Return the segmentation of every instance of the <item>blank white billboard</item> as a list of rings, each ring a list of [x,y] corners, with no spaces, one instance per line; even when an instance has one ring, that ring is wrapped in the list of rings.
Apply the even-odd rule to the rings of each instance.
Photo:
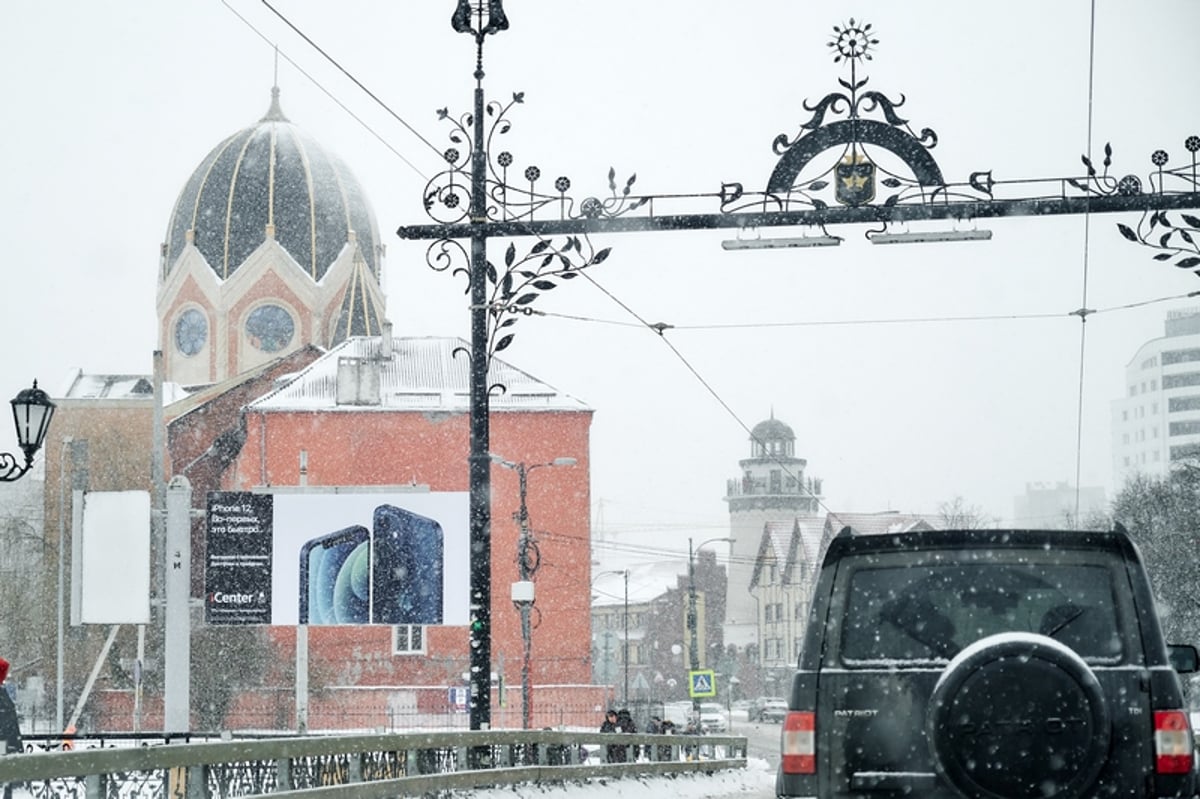
[[[84,497],[79,569],[77,575],[80,582],[78,618],[84,624],[142,624],[150,622],[150,512],[151,504],[149,491],[120,491],[116,492],[85,492]]]

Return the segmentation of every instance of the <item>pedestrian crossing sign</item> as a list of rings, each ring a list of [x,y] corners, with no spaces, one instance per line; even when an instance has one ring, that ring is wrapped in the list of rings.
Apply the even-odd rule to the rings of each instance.
[[[710,697],[716,696],[715,673],[711,670],[698,670],[694,671],[689,671],[689,696],[693,698]]]

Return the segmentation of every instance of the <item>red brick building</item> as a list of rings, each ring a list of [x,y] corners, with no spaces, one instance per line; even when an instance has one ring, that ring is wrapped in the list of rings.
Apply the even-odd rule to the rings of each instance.
[[[192,489],[191,580],[191,728],[290,729],[297,725],[296,685],[307,683],[309,729],[466,725],[457,707],[469,661],[466,626],[395,627],[383,625],[308,627],[306,647],[297,647],[298,626],[238,627],[207,625],[197,609],[204,594],[206,530],[203,512],[210,491],[329,491],[342,488],[422,487],[432,492],[468,492],[469,408],[466,342],[456,338],[392,338],[381,287],[384,249],[370,205],[347,166],[283,116],[276,91],[262,120],[224,139],[195,167],[171,213],[158,272],[157,309],[164,389],[164,478],[186,477]],[[491,450],[511,463],[540,464],[571,457],[576,465],[538,469],[528,481],[527,502],[538,558],[530,675],[535,725],[592,724],[610,689],[590,685],[590,557],[589,434],[592,409],[507,363],[492,361],[490,381],[507,389],[491,398]],[[46,444],[46,535],[72,512],[58,479],[73,479],[64,436],[88,441],[89,490],[151,489],[154,411],[151,377],[134,376],[124,381],[137,389],[104,397],[67,389]],[[523,639],[509,590],[518,577],[516,512],[520,503],[517,472],[496,465],[492,471],[492,659],[498,678],[492,703],[492,726],[520,726]],[[143,704],[134,716],[135,631],[120,630],[85,708],[89,727],[102,730],[155,729],[162,724],[161,625],[148,632]],[[72,630],[66,700],[76,703],[87,665],[98,656],[100,631]],[[446,569],[469,569],[466,557]]]
[[[466,360],[452,353],[466,343],[452,338],[400,339],[390,343],[386,338],[348,340],[298,374],[292,382],[247,405],[245,443],[222,483],[225,490],[240,490],[268,486],[426,486],[432,491],[467,491],[469,432]],[[590,543],[588,458],[591,411],[582,403],[501,362],[494,362],[491,377],[508,391],[493,399],[490,438],[492,451],[515,463],[542,464],[564,456],[576,459],[576,465],[539,469],[531,474],[526,499],[540,557],[536,575],[537,609],[530,677],[534,690],[535,723],[539,726],[559,725],[563,706],[579,707],[589,724],[591,709],[604,695],[590,690]],[[425,710],[438,708],[467,669],[467,627],[426,627],[423,651],[397,654],[391,627],[310,627],[310,667],[333,685],[355,686],[359,696],[364,686],[435,686],[438,692],[417,702]],[[519,693],[523,647],[518,614],[510,598],[511,584],[519,578],[517,560],[519,489],[516,471],[496,466],[492,470],[492,593],[494,670],[503,667],[504,697],[497,696],[494,726],[520,724]],[[378,392],[353,397],[356,404],[338,404],[336,385],[345,382],[348,370],[366,370],[378,378]],[[286,648],[295,631],[279,629],[272,634]],[[344,657],[348,648],[360,653],[356,659]],[[446,567],[469,568],[466,561]]]

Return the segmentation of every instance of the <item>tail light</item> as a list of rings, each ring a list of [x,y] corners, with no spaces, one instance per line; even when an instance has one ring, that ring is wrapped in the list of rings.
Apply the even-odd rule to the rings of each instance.
[[[786,774],[816,774],[815,745],[815,713],[806,711],[788,713],[783,724],[781,736],[782,771]]]
[[[1189,720],[1185,712],[1177,710],[1154,711],[1154,745],[1156,774],[1185,774],[1191,772],[1193,761],[1193,743]]]

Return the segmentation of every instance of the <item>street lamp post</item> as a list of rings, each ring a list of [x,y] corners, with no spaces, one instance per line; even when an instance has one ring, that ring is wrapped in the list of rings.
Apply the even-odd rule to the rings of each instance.
[[[695,564],[694,553],[702,548],[705,544],[719,542],[731,542],[735,539],[728,537],[721,537],[706,539],[693,549],[692,538],[689,537],[688,572],[688,607],[686,620],[690,636],[689,651],[690,671],[698,671],[700,667],[697,622],[697,595],[695,581]],[[699,714],[700,704],[699,698],[693,696],[693,712]]]
[[[623,614],[623,688],[624,704],[628,707],[629,701],[629,620],[628,605],[629,569],[623,571],[624,585]]]
[[[492,453],[491,460],[496,464],[516,471],[519,479],[519,511],[514,515],[520,530],[518,550],[519,581],[512,585],[512,598],[520,613],[523,645],[522,680],[522,729],[530,729],[532,705],[530,670],[532,640],[531,611],[535,600],[533,578],[539,564],[531,556],[531,536],[527,503],[527,489],[528,473],[534,469],[549,466],[571,466],[576,464],[576,458],[560,457],[549,462],[530,464],[509,461]]]
[[[593,581],[602,576],[610,574],[623,574],[624,582],[623,613],[623,695],[625,704],[628,705],[629,699],[629,569],[623,570],[609,570],[593,576]]]
[[[24,455],[24,466],[20,464],[16,457],[9,453],[0,453],[0,481],[9,482],[17,480],[31,468],[35,454],[42,446],[56,406],[45,392],[38,388],[36,379],[31,388],[20,391],[11,402],[18,443]]]
[[[471,157],[470,239],[471,345],[470,374],[470,446],[468,459],[470,551],[469,600],[471,615],[469,638],[470,660],[469,726],[471,730],[489,729],[491,725],[491,596],[490,493],[489,447],[490,425],[488,402],[488,314],[486,288],[487,261],[486,202],[486,159],[484,133],[483,44],[486,36],[508,28],[508,21],[502,7],[502,0],[490,0],[473,8],[470,0],[459,0],[451,20],[454,31],[471,34],[475,38],[477,54],[475,77],[473,128],[474,133]]]

